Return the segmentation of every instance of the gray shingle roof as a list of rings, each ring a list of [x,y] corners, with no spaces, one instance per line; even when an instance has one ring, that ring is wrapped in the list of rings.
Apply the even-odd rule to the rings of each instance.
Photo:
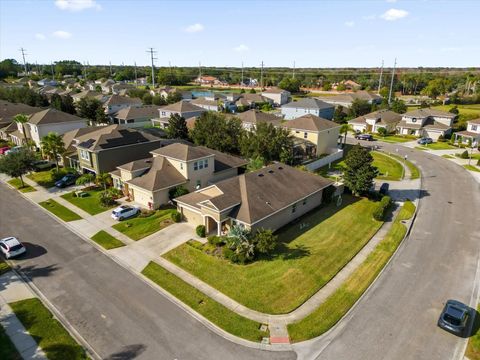
[[[289,103],[282,106],[282,108],[293,108],[314,109],[320,109],[333,108],[334,106],[323,101],[318,99],[312,98],[304,98],[297,101],[294,101]]]
[[[311,131],[315,131],[317,132],[340,127],[340,125],[330,120],[325,119],[311,114],[307,114],[298,118],[290,120],[282,124],[282,126],[292,129],[295,129]]]

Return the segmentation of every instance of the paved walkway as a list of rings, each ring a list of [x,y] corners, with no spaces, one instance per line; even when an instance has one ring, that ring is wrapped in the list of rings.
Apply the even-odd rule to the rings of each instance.
[[[0,325],[4,328],[7,335],[8,335],[23,359],[47,360],[45,353],[40,349],[34,339],[28,333],[8,304],[13,302],[36,297],[29,288],[11,270],[0,277]]]

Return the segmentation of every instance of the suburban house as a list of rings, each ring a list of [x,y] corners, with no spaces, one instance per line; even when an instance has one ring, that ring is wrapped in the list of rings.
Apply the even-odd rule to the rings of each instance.
[[[252,108],[258,105],[266,103],[269,103],[273,105],[273,100],[260,94],[252,93],[244,93],[239,95],[241,96],[235,100],[235,104],[237,107]]]
[[[266,113],[256,109],[250,109],[250,110],[236,114],[234,115],[242,121],[242,126],[247,130],[251,130],[258,124],[263,122],[266,123],[270,123],[276,127],[280,126],[282,119],[275,115],[270,113]]]
[[[196,83],[203,85],[210,85],[219,84],[220,82],[218,78],[211,76],[199,76],[193,81]]]
[[[398,133],[404,135],[412,135],[422,137],[429,137],[436,140],[441,136],[444,136],[451,133],[453,121],[457,115],[451,113],[429,108],[421,108],[406,113],[402,115],[402,120],[397,124],[396,128]]]
[[[322,204],[323,189],[331,185],[332,181],[311,173],[302,171],[280,163],[276,163],[261,169],[221,181],[198,191],[176,198],[177,208],[185,220],[195,225],[205,225],[207,234],[223,235],[228,233],[232,226],[240,226],[253,231],[262,228],[276,230]]]
[[[467,128],[465,131],[455,132],[455,141],[465,144],[468,144],[471,140],[472,147],[476,147],[480,146],[480,118],[476,119],[467,121]]]
[[[168,121],[171,115],[176,114],[180,115],[186,119],[199,116],[204,112],[208,111],[203,108],[193,104],[187,101],[182,101],[164,106],[159,109],[159,117],[152,119],[152,126],[159,126],[164,128],[168,125]]]
[[[79,168],[83,172],[89,172],[98,174],[112,171],[118,166],[127,162],[144,158],[148,156],[151,151],[160,147],[166,142],[152,129],[144,129],[140,130],[129,128],[120,125],[98,126],[95,131],[77,135],[74,139],[74,145],[77,149],[78,163],[75,167]]]
[[[365,115],[363,115],[349,121],[348,122],[352,127],[354,131],[359,132],[370,132],[377,133],[379,128],[385,128],[389,134],[390,133],[394,132],[398,123],[402,120],[402,115],[396,113],[390,110],[386,109],[382,109]]]
[[[37,83],[38,85],[42,87],[45,86],[53,86],[53,87],[58,85],[58,82],[55,80],[44,78],[46,79],[39,80]]]
[[[281,111],[287,121],[288,120],[294,119],[304,115],[311,114],[329,120],[333,119],[334,112],[335,106],[327,103],[321,100],[313,98],[304,98],[297,101],[294,101],[281,106]]]
[[[353,101],[358,100],[366,101],[370,104],[381,104],[383,98],[379,95],[365,91],[356,91],[358,92],[340,94],[332,96],[319,96],[318,99],[330,104],[337,106],[342,106],[348,109],[352,105]]]
[[[135,106],[137,105],[124,108],[120,110],[116,113],[112,115],[114,124],[124,125],[128,127],[143,127],[146,125],[151,125],[151,120],[157,117],[160,106],[151,105]]]
[[[0,100],[0,138],[6,140],[10,139],[9,134],[18,130],[17,124],[14,122],[13,118],[18,114],[23,114],[28,115],[42,110],[41,108],[35,107],[20,103],[12,103],[4,100]]]
[[[78,152],[75,139],[81,136],[98,130],[103,128],[103,126],[91,126],[72,130],[67,132],[62,135],[62,139],[65,147],[65,152],[61,155],[59,163],[63,166],[73,168],[77,170],[77,171],[81,171],[81,168],[79,166],[78,156]]]
[[[130,106],[142,106],[142,100],[138,98],[132,98],[124,96],[118,95],[113,94],[108,97],[104,104],[105,113],[108,115],[111,115],[116,113],[122,109],[126,108]]]
[[[111,172],[115,187],[124,191],[130,199],[141,205],[150,209],[155,209],[169,201],[169,190],[181,185],[190,191],[194,191],[221,180],[236,176],[243,171],[243,167],[247,164],[246,160],[204,147],[180,143],[174,143],[150,152],[154,156],[117,166],[117,170]]]
[[[289,91],[281,89],[277,87],[272,87],[263,91],[262,91],[261,95],[272,100],[275,105],[280,106],[285,104],[289,102],[291,95]]]
[[[100,84],[100,85],[102,92],[107,93],[107,94],[112,92],[112,87],[115,83],[115,81],[111,79],[109,79],[104,82]]]
[[[190,103],[197,106],[202,108],[208,111],[212,111],[216,112],[220,111],[220,105],[218,100],[211,100],[204,97],[200,97],[191,101]]]
[[[336,152],[341,125],[329,120],[317,116],[312,114],[308,114],[286,122],[281,125],[288,129],[289,129],[292,135],[302,141],[296,141],[297,153],[300,147],[303,150],[296,156],[300,156],[310,158],[326,154],[330,154]]]
[[[93,98],[102,101],[107,97],[103,94],[95,91],[89,90],[85,90],[78,93],[76,93],[71,95],[72,98],[74,103],[78,103],[81,99],[86,98]]]
[[[76,129],[87,127],[87,120],[71,114],[49,108],[30,115],[27,122],[22,127],[22,124],[17,124],[17,131],[11,133],[10,136],[13,142],[20,146],[24,141],[23,129],[25,129],[26,137],[32,140],[39,149],[40,147],[42,138],[51,132],[61,135],[69,131]]]
[[[126,95],[128,91],[128,90],[135,89],[135,86],[131,84],[125,83],[116,83],[111,86],[111,90],[113,94],[122,95]]]
[[[358,83],[352,80],[345,80],[338,83],[336,83],[332,84],[332,88],[335,89],[337,89],[338,85],[342,84],[343,85],[344,85],[347,90],[358,90],[362,88],[361,84]]]

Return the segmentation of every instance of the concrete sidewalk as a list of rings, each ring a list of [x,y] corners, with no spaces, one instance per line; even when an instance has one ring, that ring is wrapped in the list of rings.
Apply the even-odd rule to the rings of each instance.
[[[23,359],[47,360],[45,353],[40,349],[34,339],[28,333],[8,304],[9,303],[26,299],[34,298],[35,296],[31,291],[14,272],[10,271],[0,276],[0,323]]]

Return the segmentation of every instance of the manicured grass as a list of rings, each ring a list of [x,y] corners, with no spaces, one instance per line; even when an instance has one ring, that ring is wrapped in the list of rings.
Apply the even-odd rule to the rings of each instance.
[[[34,298],[11,303],[9,304],[22,324],[46,354],[49,360],[66,360],[64,359],[75,360],[86,359],[88,358],[84,350],[70,335],[56,319],[55,320],[49,310],[43,305],[39,299]]]
[[[350,309],[375,279],[393,254],[404,237],[406,233],[407,229],[400,221],[411,218],[415,210],[414,204],[410,202],[406,202],[400,211],[391,228],[385,237],[376,247],[363,263],[350,275],[348,279],[313,312],[302,320],[288,325],[288,329],[290,338],[293,342],[297,342],[307,340],[319,336],[327,331],[339,321]]]
[[[472,165],[463,165],[464,168],[470,171],[479,172],[480,172],[480,168]]]
[[[433,143],[421,146],[416,147],[416,148],[424,150],[445,150],[458,149],[458,147],[453,146],[446,142],[435,142]]]
[[[80,216],[69,209],[58,203],[54,200],[50,199],[39,203],[39,205],[46,209],[64,221],[68,222],[82,219]]]
[[[240,303],[254,310],[274,314],[288,313],[298,307],[322,287],[357,254],[360,249],[366,244],[379,228],[382,223],[373,219],[372,214],[377,204],[367,199],[358,199],[344,194],[342,207],[338,208],[333,204],[313,211],[294,223],[278,231],[279,238],[277,247],[271,256],[262,258],[248,265],[238,265],[195,248],[187,244],[182,245],[164,255],[164,257]]]
[[[83,191],[88,194],[88,196],[82,197],[76,197],[75,192],[71,192],[61,196],[64,199],[83,210],[91,215],[95,215],[115,207],[117,205],[108,206],[110,207],[105,207],[101,204],[100,199],[101,192],[104,191],[101,189],[95,189],[91,190]]]
[[[480,160],[480,153],[475,153],[477,154],[471,154],[471,158],[476,160]],[[456,157],[460,157],[461,155],[461,153],[456,153],[455,155]],[[469,154],[470,156],[470,151]]]
[[[454,159],[455,157],[451,155],[445,154],[441,156],[444,158],[449,159]]]
[[[403,162],[405,162],[406,165],[409,169],[411,173],[411,175],[410,179],[416,179],[420,178],[420,171],[417,166],[410,161],[408,160],[403,160],[405,159],[401,156],[394,154],[388,154],[391,156]]]
[[[116,238],[105,231],[103,230],[102,230],[97,233],[90,238],[107,250],[125,246],[125,244],[121,241]]]
[[[10,266],[0,257],[0,275],[1,275],[9,271],[10,270]]]
[[[7,182],[18,190],[23,193],[32,192],[36,191],[36,189],[29,185],[25,183],[24,184],[22,187],[21,180],[17,178],[15,178],[10,180]]]
[[[150,262],[141,273],[160,286],[187,305],[222,329],[236,336],[253,341],[261,341],[262,337],[268,336],[268,332],[263,332],[259,329],[261,324],[243,317],[223,306],[162,267],[154,262]]]
[[[375,139],[378,140],[389,143],[402,143],[414,141],[417,138],[411,138],[400,136],[392,135],[388,135],[384,137],[380,136],[376,134],[372,134]]]
[[[151,215],[147,217],[143,217],[139,216],[134,218],[122,221],[117,224],[112,227],[121,232],[129,237],[134,240],[139,240],[164,228],[172,223],[171,219],[171,215],[176,209],[163,209],[157,211]]]
[[[8,336],[5,332],[4,328],[0,325],[0,359],[5,360],[21,360],[22,358]]]
[[[479,316],[475,316],[473,329],[476,330],[476,333],[472,334],[470,338],[469,339],[465,355],[469,360],[480,360],[480,330],[479,332],[480,326],[480,318]],[[477,315],[480,310],[480,305],[477,309]]]
[[[373,162],[373,166],[377,167],[379,172],[379,176],[377,176],[377,179],[390,180],[401,180],[403,175],[403,166],[399,161],[379,152],[373,151],[372,150],[371,154],[374,160]]]
[[[50,170],[44,170],[46,171],[34,172],[32,173],[27,175],[28,178],[34,181],[39,185],[45,188],[50,188],[54,186],[55,186],[55,179],[54,179]]]

